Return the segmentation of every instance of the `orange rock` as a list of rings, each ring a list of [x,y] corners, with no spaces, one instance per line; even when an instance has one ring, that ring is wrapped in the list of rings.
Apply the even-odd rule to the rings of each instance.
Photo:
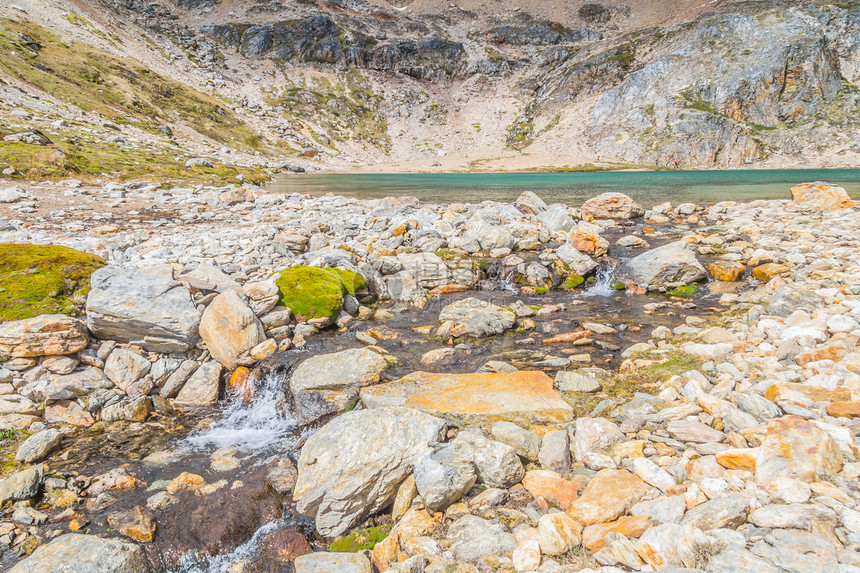
[[[578,330],[580,331],[559,334],[550,338],[544,339],[542,342],[546,344],[561,343],[572,343],[589,336],[593,333],[587,330]]]
[[[121,534],[136,540],[146,542],[152,542],[154,538],[156,529],[156,523],[152,516],[140,506],[136,506],[132,510],[113,513],[108,516],[108,523]]]
[[[745,266],[739,262],[723,261],[708,264],[708,269],[712,277],[718,281],[733,282],[740,280],[745,271]]]
[[[632,285],[627,287],[625,291],[625,295],[639,295],[639,296],[647,294],[647,290],[645,287],[637,286]]]
[[[623,517],[615,521],[601,524],[590,525],[583,530],[582,539],[582,545],[592,552],[596,552],[605,547],[604,539],[607,534],[613,532],[617,532],[622,534],[629,539],[638,538],[650,527],[650,517],[644,516],[633,516]]]
[[[755,470],[758,451],[756,448],[738,448],[724,451],[716,454],[716,459],[719,464],[727,469],[740,470],[744,470],[754,472]]]
[[[428,295],[442,295],[455,293],[464,292],[469,289],[466,286],[458,284],[449,284],[436,287],[428,291]]]
[[[855,373],[860,373],[860,352],[854,352],[845,357],[845,365],[848,370]]]
[[[562,509],[567,509],[573,501],[578,498],[579,482],[563,479],[558,473],[547,470],[532,470],[527,471],[522,481],[522,485],[535,497],[541,497]]]
[[[388,536],[382,541],[376,544],[372,551],[372,560],[380,572],[388,569],[389,564],[396,560],[400,551],[401,542],[420,536],[428,534],[436,527],[437,523],[434,519],[426,510],[413,508],[408,511],[403,517],[391,530]]]
[[[645,453],[643,453],[645,441],[643,440],[622,441],[612,447],[612,454],[619,457],[621,459],[627,458],[634,459],[643,457]],[[670,455],[674,454],[673,450]]]
[[[442,374],[422,372],[415,372],[393,382],[366,387],[361,390],[361,401],[368,407],[400,405],[417,409],[433,415],[469,424],[476,423],[481,424],[499,421],[510,421],[524,425],[565,422],[573,417],[573,409],[553,390],[553,380],[544,373],[535,371],[520,371],[513,373]]]
[[[229,389],[234,393],[242,396],[243,400],[247,403],[252,402],[257,392],[257,387],[251,376],[251,369],[241,366],[236,368],[230,377],[228,384]]]
[[[818,184],[804,183],[791,188],[791,193],[793,201],[793,206],[806,210],[821,211],[829,211],[850,208],[856,205],[844,188],[825,184]]]
[[[777,263],[767,263],[758,266],[753,269],[752,273],[755,278],[763,282],[768,282],[775,277],[787,272],[789,270],[787,266]]]
[[[391,231],[392,235],[395,236],[401,236],[407,232],[408,228],[408,224],[405,223],[398,226]]]
[[[49,423],[64,423],[75,426],[82,427],[89,427],[95,423],[95,419],[76,402],[67,400],[62,400],[51,406],[46,407],[44,414],[45,421]]]
[[[72,532],[76,532],[84,527],[90,523],[86,518],[80,517],[72,520],[69,524],[69,528]]]
[[[206,485],[206,483],[203,477],[199,475],[187,472],[183,472],[169,483],[166,488],[168,493],[173,494],[183,490],[194,491]]]
[[[796,361],[799,365],[804,366],[809,363],[821,360],[830,360],[837,362],[849,352],[849,350],[845,343],[840,340],[835,340],[821,346],[803,352],[796,357]]]
[[[637,476],[625,470],[604,469],[598,472],[589,483],[580,497],[568,507],[567,512],[572,518],[586,526],[616,520],[625,514],[629,508],[637,502],[647,493],[649,486]]]
[[[786,477],[810,483],[821,479],[825,476],[836,475],[841,471],[843,462],[841,450],[832,437],[812,422],[795,415],[789,415],[767,423],[767,435],[759,449],[756,465],[756,482],[761,486],[765,486],[778,477]]]
[[[828,415],[835,417],[839,417],[856,418],[860,417],[860,401],[840,401],[831,403],[827,408]]]
[[[798,395],[811,400],[825,402],[846,401],[850,401],[852,398],[850,389],[844,388],[839,388],[832,390],[805,384],[781,382],[771,385],[765,394],[765,398],[775,402],[778,400],[787,400],[791,401],[793,395]]]

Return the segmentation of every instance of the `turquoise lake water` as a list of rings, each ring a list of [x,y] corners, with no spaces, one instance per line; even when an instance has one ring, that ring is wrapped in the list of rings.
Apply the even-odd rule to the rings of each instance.
[[[705,203],[729,200],[742,201],[790,198],[790,187],[805,182],[824,181],[844,187],[852,197],[860,198],[860,169],[799,169],[794,170],[681,171],[643,172],[560,173],[392,174],[307,174],[282,176],[268,188],[276,192],[309,194],[317,196],[329,193],[362,199],[409,195],[429,203],[475,203],[487,200],[513,202],[524,190],[534,191],[548,203],[578,204],[603,192],[614,191],[626,193],[647,207],[667,201],[677,204],[683,202]]]

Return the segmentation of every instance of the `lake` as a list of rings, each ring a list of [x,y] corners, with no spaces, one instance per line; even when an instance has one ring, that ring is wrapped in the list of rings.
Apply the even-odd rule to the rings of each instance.
[[[860,169],[799,169],[793,170],[679,171],[649,172],[543,173],[491,173],[375,174],[305,174],[281,176],[268,188],[275,192],[309,194],[317,196],[329,193],[362,199],[409,195],[430,203],[474,203],[487,200],[511,202],[524,191],[533,191],[548,203],[578,204],[601,193],[612,191],[625,193],[647,207],[667,201],[677,204],[683,202],[704,203],[728,200],[742,201],[789,198],[791,186],[804,182],[823,181],[844,187],[852,197],[860,197]]]

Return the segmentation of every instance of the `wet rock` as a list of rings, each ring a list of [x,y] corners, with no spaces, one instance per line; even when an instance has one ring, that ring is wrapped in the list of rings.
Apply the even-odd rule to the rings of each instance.
[[[336,536],[378,511],[392,500],[397,487],[406,476],[412,465],[430,452],[427,443],[441,441],[446,424],[441,420],[412,409],[393,407],[353,411],[337,417],[308,439],[299,458],[299,477],[294,492],[298,512],[315,520],[317,529],[322,535]]]
[[[313,550],[304,535],[296,529],[280,529],[267,534],[260,542],[256,557],[252,558],[244,570],[250,573],[274,573],[287,567],[296,559],[301,556],[311,554]]]
[[[146,542],[152,542],[154,538],[156,529],[156,523],[152,516],[139,505],[129,510],[111,513],[107,518],[108,522],[118,533],[136,540]]]
[[[856,205],[844,188],[818,182],[800,184],[791,188],[792,207],[804,211],[810,211],[823,212],[850,208]]]
[[[89,338],[85,325],[80,321],[64,315],[55,314],[51,315],[42,315],[32,318],[14,321],[10,321],[0,324],[0,355],[12,356],[13,358],[71,354],[86,348]]]
[[[493,425],[491,429],[491,433],[494,439],[500,442],[511,446],[518,455],[530,461],[537,461],[541,445],[541,438],[535,434],[511,422],[501,421]]]
[[[679,241],[653,249],[626,262],[620,269],[618,279],[626,283],[639,285],[652,289],[662,289],[683,286],[705,279],[707,275],[705,271],[686,242]]]
[[[67,534],[52,540],[48,543],[37,548],[32,555],[12,568],[10,573],[52,573],[61,571],[65,573],[150,573],[150,568],[143,548],[135,544],[114,539],[97,537],[93,535]]]
[[[39,462],[52,452],[59,444],[62,440],[63,435],[59,430],[53,429],[47,429],[33,434],[26,439],[19,447],[15,455],[15,461],[22,463],[32,463]]]
[[[206,309],[200,322],[199,333],[213,357],[228,369],[234,368],[237,358],[266,340],[264,329],[254,312],[236,291],[228,290],[215,298]]]
[[[508,488],[520,482],[526,472],[519,458],[513,448],[505,444],[485,438],[479,429],[470,429],[461,430],[451,444],[454,450],[459,456],[473,464],[479,481],[491,487]]]
[[[646,211],[630,197],[621,193],[613,192],[607,192],[590,199],[583,204],[580,209],[583,219],[587,220],[598,219],[630,219],[642,217]]]
[[[572,518],[584,525],[591,525],[597,523],[603,523],[617,519],[625,514],[627,510],[642,498],[648,490],[647,484],[638,477],[625,470],[604,469],[597,473],[588,484],[580,497],[569,505],[567,512]]]
[[[388,368],[388,362],[378,353],[369,349],[351,349],[329,354],[320,354],[304,360],[296,368],[290,378],[290,391],[298,418],[300,423],[310,423],[325,415],[343,411],[358,402],[360,388],[377,383],[382,373]]]
[[[415,408],[433,415],[459,421],[468,424],[487,424],[499,421],[509,421],[523,424],[563,422],[572,417],[572,409],[552,388],[552,380],[542,372],[520,371],[509,373],[440,374],[421,372],[415,372],[396,381],[363,388],[360,393],[363,404],[369,408],[395,405]]]
[[[766,486],[773,480],[780,477],[786,477],[806,482],[813,482],[830,475],[836,475],[842,468],[842,454],[837,444],[829,434],[811,422],[796,416],[786,416],[767,424],[767,434],[759,449],[756,467],[756,482],[762,486]]]
[[[118,348],[112,351],[105,362],[104,373],[114,384],[127,393],[130,386],[135,382],[146,375],[151,370],[151,363],[144,357],[137,353],[126,349]]]
[[[129,271],[113,266],[107,266],[94,272],[91,278],[91,290],[88,296],[86,306],[88,328],[97,338],[132,343],[149,351],[160,352],[186,352],[197,342],[200,316],[192,300],[188,288],[168,276],[151,271]]]
[[[222,365],[214,360],[201,365],[185,383],[174,400],[174,404],[178,406],[194,406],[212,404],[217,401],[220,390],[220,379],[222,371]]]
[[[484,556],[490,555],[502,557],[510,557],[517,545],[513,535],[507,531],[503,526],[472,515],[466,515],[454,522],[448,530],[447,537],[450,543],[450,550],[458,560],[473,563],[479,563]]]
[[[0,502],[22,500],[28,499],[36,495],[44,480],[44,466],[40,463],[39,465],[20,471],[11,475],[0,483]]]
[[[432,513],[443,511],[452,504],[460,500],[463,495],[470,490],[477,480],[477,476],[470,462],[458,454],[453,446],[446,445],[421,459],[414,465],[413,474],[417,490],[428,511]]]
[[[478,338],[492,336],[501,333],[515,325],[516,316],[511,312],[488,302],[473,298],[467,298],[445,306],[439,316],[440,322],[450,321],[456,325],[462,325],[463,331],[466,335]]]

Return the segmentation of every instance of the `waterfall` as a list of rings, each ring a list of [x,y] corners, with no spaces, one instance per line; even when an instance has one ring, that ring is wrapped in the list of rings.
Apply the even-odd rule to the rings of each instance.
[[[617,291],[611,288],[611,284],[614,278],[617,267],[617,263],[611,262],[607,264],[602,264],[598,267],[593,280],[588,288],[583,292],[582,296],[597,296],[606,297],[615,294]]]

